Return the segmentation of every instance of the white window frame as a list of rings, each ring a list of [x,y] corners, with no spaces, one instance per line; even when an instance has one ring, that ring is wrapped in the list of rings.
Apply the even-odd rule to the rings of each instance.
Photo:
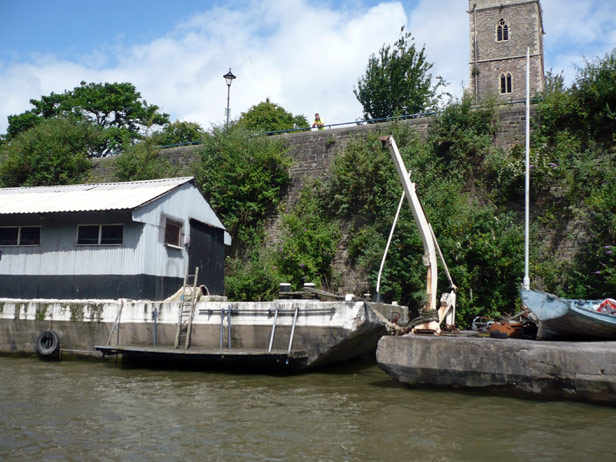
[[[182,249],[182,240],[184,224],[181,221],[168,218],[167,217],[165,221],[164,238],[164,245],[176,249]],[[177,244],[167,241],[167,228],[170,224],[179,228]]]

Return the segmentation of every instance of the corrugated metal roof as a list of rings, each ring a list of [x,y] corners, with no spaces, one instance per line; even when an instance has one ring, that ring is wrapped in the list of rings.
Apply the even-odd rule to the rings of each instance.
[[[194,177],[181,177],[164,179],[128,182],[36,187],[6,188],[0,190],[0,214],[48,213],[54,212],[100,211],[113,210],[132,210],[149,202],[185,183],[191,181]]]

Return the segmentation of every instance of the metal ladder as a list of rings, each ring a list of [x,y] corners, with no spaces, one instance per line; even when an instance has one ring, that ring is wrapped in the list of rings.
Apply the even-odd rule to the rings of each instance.
[[[287,354],[287,365],[288,363],[288,357],[291,355],[294,338],[299,311],[299,306],[293,306],[293,318],[291,331],[289,339],[288,349]],[[274,317],[272,325],[272,329],[270,335],[270,339],[268,348],[268,352],[272,352],[279,313],[280,309],[278,304],[276,304],[275,307]]]
[[[197,289],[198,271],[198,267],[196,267],[194,275],[185,274],[182,290],[178,321],[175,344],[175,348],[179,348],[183,342],[184,349],[188,349],[190,345],[192,325],[194,315],[194,311],[198,297]],[[187,292],[187,287],[193,287],[189,295]],[[192,277],[192,285],[190,285],[189,281]]]

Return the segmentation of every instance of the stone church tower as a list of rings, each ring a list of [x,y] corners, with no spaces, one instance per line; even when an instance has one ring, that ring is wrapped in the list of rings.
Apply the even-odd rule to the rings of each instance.
[[[518,101],[526,99],[526,61],[527,47],[530,47],[530,94],[531,98],[544,90],[545,82],[543,52],[543,37],[542,11],[539,0],[469,0],[470,45],[470,68],[469,91],[478,101],[487,97],[495,97],[501,101]]]

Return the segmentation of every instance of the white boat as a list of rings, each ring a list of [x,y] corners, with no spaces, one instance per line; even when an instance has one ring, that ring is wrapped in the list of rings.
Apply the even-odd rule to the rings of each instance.
[[[597,340],[616,340],[616,301],[610,298],[599,300],[563,299],[551,294],[534,290],[521,290],[522,303],[536,316],[539,322],[539,330],[536,338],[546,340],[557,339],[586,340],[590,339]]]

